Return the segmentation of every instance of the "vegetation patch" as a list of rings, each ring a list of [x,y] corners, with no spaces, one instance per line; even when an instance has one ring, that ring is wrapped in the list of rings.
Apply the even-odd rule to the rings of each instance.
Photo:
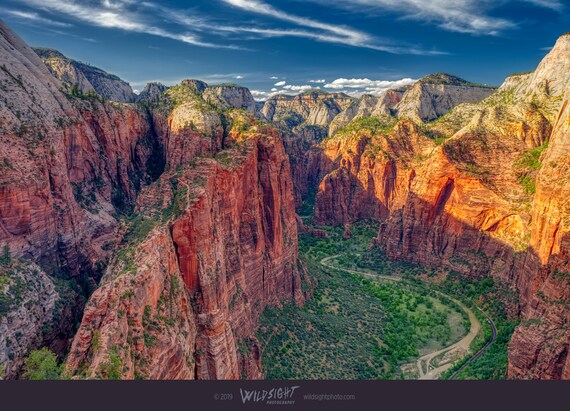
[[[371,136],[388,133],[392,130],[397,121],[396,117],[386,116],[376,117],[359,118],[352,121],[344,127],[337,131],[336,135],[342,136],[343,135],[365,134]]]
[[[452,313],[458,315],[458,308],[449,302],[442,303],[430,290],[405,283],[376,282],[348,272],[324,267],[319,263],[322,258],[344,252],[350,255],[362,255],[368,250],[371,238],[377,233],[377,225],[370,223],[360,223],[352,226],[352,237],[348,240],[342,240],[343,227],[325,228],[329,238],[321,239],[302,235],[300,239],[300,254],[303,262],[318,284],[311,299],[301,308],[291,305],[278,309],[267,309],[262,316],[258,337],[263,347],[262,364],[270,379],[314,378],[319,379],[386,379],[403,378],[400,365],[420,355],[420,351],[428,347],[440,348],[461,337],[466,331],[464,322],[460,321],[457,328],[453,330],[448,319]],[[344,264],[339,260],[334,263]]]

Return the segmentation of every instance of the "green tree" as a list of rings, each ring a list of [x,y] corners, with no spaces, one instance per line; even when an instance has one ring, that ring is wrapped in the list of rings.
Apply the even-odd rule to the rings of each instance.
[[[30,380],[57,380],[61,379],[61,366],[58,364],[56,355],[50,350],[44,347],[43,349],[31,351],[24,361],[24,371],[23,378]]]
[[[3,251],[1,256],[0,257],[0,265],[6,266],[10,265],[11,261],[12,261],[10,251],[8,244],[5,244],[3,248]]]

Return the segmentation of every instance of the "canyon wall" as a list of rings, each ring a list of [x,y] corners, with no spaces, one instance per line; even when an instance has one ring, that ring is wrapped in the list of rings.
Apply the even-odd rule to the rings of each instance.
[[[293,173],[299,195],[310,201],[310,187],[316,187],[313,218],[315,224],[346,225],[361,219],[374,219],[382,223],[374,245],[389,257],[449,269],[475,279],[490,275],[510,286],[519,296],[519,306],[508,307],[509,314],[523,317],[509,347],[509,378],[568,378],[568,315],[568,239],[566,234],[568,221],[567,190],[569,176],[567,150],[567,95],[570,82],[570,36],[564,35],[533,73],[510,76],[499,89],[472,84],[456,77],[439,73],[425,77],[409,88],[380,97],[364,96],[356,100],[330,122],[328,136],[315,139],[294,131],[286,147],[299,166]]]
[[[168,172],[141,193],[137,209],[143,225],[152,225],[151,231],[137,243],[127,244],[118,251],[99,288],[90,300],[67,361],[67,368],[70,374],[84,378],[108,378],[108,365],[117,361],[121,378],[174,379],[178,378],[215,379],[261,378],[260,347],[254,336],[259,315],[267,305],[278,305],[285,301],[301,304],[311,284],[297,267],[297,231],[289,166],[278,132],[261,124],[248,134],[240,136],[233,146],[216,153],[214,158],[203,158],[179,166],[176,172]]]
[[[521,324],[515,331],[509,347],[509,376],[513,378],[536,379],[570,379],[570,358],[568,354],[570,337],[570,232],[570,164],[570,117],[569,92],[567,92],[549,142],[549,147],[541,160],[543,165],[538,175],[531,224],[532,230],[531,247],[534,251],[523,277],[522,291],[526,302]]]
[[[105,101],[93,94],[81,94],[56,79],[36,54],[0,22],[0,84],[4,97],[0,100],[1,124],[0,245],[10,261],[18,259],[40,267],[24,272],[38,277],[36,308],[30,306],[31,314],[20,313],[18,305],[10,303],[0,325],[8,338],[0,342],[0,359],[7,377],[16,377],[24,355],[32,348],[49,344],[61,355],[67,353],[77,314],[83,312],[82,294],[90,294],[104,272],[102,283],[90,299],[67,361],[68,372],[76,377],[202,379],[261,377],[260,349],[253,335],[258,317],[265,307],[289,301],[300,305],[310,287],[297,268],[297,232],[289,164],[278,132],[259,119],[250,90],[234,86],[210,87],[202,82],[189,80],[167,90],[160,87],[139,105]],[[35,309],[46,314],[26,326],[30,334],[26,348],[10,343],[23,323],[9,319],[34,316]],[[2,301],[15,298],[13,285],[21,283],[19,271],[3,272]],[[57,317],[65,327],[56,339],[39,331]],[[81,285],[71,297],[53,286],[55,275],[70,286]],[[62,304],[72,311],[59,315]]]
[[[0,243],[10,259],[39,264],[38,271],[70,282],[81,284],[79,294],[88,293],[95,288],[115,241],[115,231],[119,215],[132,211],[139,187],[156,179],[163,168],[162,144],[152,127],[148,112],[135,106],[112,102],[103,102],[96,96],[75,97],[65,93],[66,86],[55,78],[36,54],[0,21],[0,87],[2,91],[0,102]],[[17,364],[21,364],[19,356],[26,353],[13,346],[5,347],[2,356]],[[72,313],[61,320],[72,319],[81,311],[83,303],[79,295],[67,302]],[[10,322],[7,333],[15,332],[19,322]],[[56,349],[61,354],[66,352],[68,344],[67,340]],[[11,377],[16,367],[8,364],[4,367]],[[33,338],[31,348],[43,342],[41,338]],[[73,333],[73,324],[65,324],[69,333]],[[39,296],[38,301],[52,301]],[[47,285],[39,290],[50,290]],[[71,334],[61,338],[69,339]]]
[[[382,224],[375,244],[391,258],[409,260],[424,264],[447,267],[465,275],[477,277],[492,275],[518,291],[521,320],[509,346],[509,378],[555,379],[568,378],[569,321],[568,210],[568,183],[570,176],[568,157],[568,119],[567,96],[569,83],[568,68],[570,61],[570,36],[563,36],[534,73],[507,79],[499,91],[478,105],[461,105],[427,128],[436,137],[446,132],[453,132],[417,167],[404,207],[394,209]]]
[[[317,189],[314,210],[314,222],[318,224],[349,224],[359,219],[386,220],[391,210],[398,210],[403,206],[416,170],[435,151],[436,143],[434,134],[423,122],[441,116],[458,104],[479,101],[491,94],[496,89],[472,84],[456,77],[441,73],[424,77],[410,87],[386,92],[381,97],[363,96],[335,118],[329,126],[329,137],[314,147],[313,161],[307,161],[310,172],[318,177],[307,181],[306,185],[314,184]]]

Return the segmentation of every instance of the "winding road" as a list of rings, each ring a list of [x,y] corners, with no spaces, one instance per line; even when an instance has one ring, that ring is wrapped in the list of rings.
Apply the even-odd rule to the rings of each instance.
[[[459,341],[439,350],[428,353],[418,358],[416,364],[418,372],[418,379],[423,380],[432,380],[439,379],[442,373],[453,367],[460,357],[468,353],[472,342],[481,330],[481,324],[471,309],[455,298],[438,290],[433,290],[438,294],[447,298],[455,302],[468,315],[470,323],[470,332]],[[381,279],[395,282],[404,281],[402,278],[364,272],[343,268],[330,264],[329,261],[341,255],[333,255],[322,259],[319,263],[325,267],[350,273],[374,280]],[[458,369],[451,375],[449,379],[453,379],[469,364],[484,354],[484,353],[496,339],[497,333],[494,322],[483,311],[477,308],[485,317],[491,328],[492,333],[491,337],[483,347],[473,355]],[[441,357],[442,359],[441,363],[435,365],[434,360]]]

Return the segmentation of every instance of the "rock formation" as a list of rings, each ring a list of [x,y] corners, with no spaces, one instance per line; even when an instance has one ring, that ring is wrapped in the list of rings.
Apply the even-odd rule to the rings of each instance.
[[[336,116],[330,124],[328,132],[329,136],[334,136],[339,130],[348,125],[351,121],[362,118],[377,117],[388,115],[392,115],[396,113],[396,107],[409,87],[392,90],[387,90],[382,96],[378,97],[371,95],[364,95],[357,100],[353,101],[347,108]]]
[[[459,104],[464,103],[475,103],[480,101],[487,97],[495,91],[495,88],[486,86],[469,83],[460,78],[443,73],[436,73],[425,77],[421,79],[408,90],[406,92],[399,103],[395,107],[398,117],[403,118],[408,118],[417,121],[429,121],[434,120],[443,115]]]
[[[392,258],[401,258],[425,264],[445,266],[469,276],[491,275],[518,289],[522,321],[514,335],[509,348],[509,378],[568,378],[569,313],[568,306],[568,232],[567,184],[570,173],[568,169],[568,115],[565,95],[569,89],[567,65],[570,61],[570,37],[564,35],[534,73],[509,78],[498,92],[477,105],[460,105],[427,128],[435,138],[445,140],[417,167],[404,206],[393,210],[381,228],[377,244]]]
[[[209,103],[222,108],[233,108],[242,109],[253,114],[257,112],[256,104],[250,91],[246,88],[231,84],[223,84],[219,85],[210,86],[203,91],[203,99]]]
[[[343,93],[326,93],[319,90],[311,90],[296,96],[284,95],[277,95],[266,101],[261,111],[265,118],[277,124],[284,132],[284,144],[291,161],[296,206],[299,207],[315,185],[318,178],[309,165],[314,163],[312,148],[319,144],[327,136],[329,126],[335,117],[341,113],[353,103],[354,99]]]
[[[42,59],[53,75],[65,83],[76,87],[79,92],[86,94],[93,91],[103,98],[114,101],[123,102],[134,102],[136,97],[130,85],[116,76],[108,73],[101,69],[68,58],[61,53],[55,50],[42,48],[34,48],[34,50]]]
[[[172,88],[150,83],[136,99],[126,84],[113,76],[49,50],[31,50],[0,21],[0,249],[5,251],[0,257],[0,360],[5,376],[16,378],[28,349],[49,345],[62,357],[67,354],[66,369],[72,378],[229,379],[262,377],[259,342],[254,338],[259,316],[265,307],[289,303],[302,304],[311,291],[311,280],[297,262],[297,230],[323,236],[327,233],[305,226],[294,211],[314,197],[314,223],[344,225],[344,237],[351,237],[350,222],[372,218],[382,223],[374,246],[392,258],[447,268],[476,279],[489,275],[507,284],[519,295],[519,306],[509,308],[522,318],[509,346],[508,378],[570,379],[570,262],[570,35],[562,36],[534,73],[510,76],[497,91],[444,74],[429,75],[408,88],[354,99],[343,94],[312,91],[296,96],[274,96],[259,110],[248,89],[228,84],[212,86],[198,80],[185,80]],[[82,314],[78,332],[72,334]]]
[[[23,362],[23,358],[28,352],[30,348],[40,345],[48,345],[57,351],[67,344],[66,338],[73,332],[73,317],[72,306],[84,304],[76,291],[65,286],[61,281],[57,283],[47,275],[34,263],[17,261],[10,256],[7,248],[0,264],[0,364],[4,365],[2,377],[14,378],[18,373]]]
[[[48,277],[57,273],[68,283],[81,282],[84,293],[90,293],[104,271],[102,284],[91,298],[68,360],[69,371],[77,376],[117,378],[115,367],[121,361],[120,378],[240,378],[242,371],[252,378],[261,377],[259,349],[253,335],[258,317],[266,305],[303,301],[301,275],[297,267],[297,233],[288,160],[278,132],[251,114],[256,106],[248,90],[234,87],[211,87],[200,81],[188,80],[139,105],[102,101],[96,95],[75,93],[53,76],[38,56],[1,22],[0,27],[0,86],[5,93],[0,103],[1,160],[0,215],[0,247],[8,246],[11,258],[39,264],[37,292],[44,293],[35,300],[45,315],[29,325],[30,345],[22,349],[0,349],[0,360],[11,377],[29,349],[52,341],[38,333],[52,314],[54,301],[58,300]],[[81,302],[68,302],[72,314],[81,313]],[[57,352],[64,355],[68,349],[66,335]],[[131,214],[137,202],[136,214],[126,226],[122,217]],[[155,229],[145,233],[145,224],[155,221]],[[11,306],[8,315],[25,316]],[[73,318],[62,321],[73,328]],[[108,310],[109,304],[125,309]]]
[[[69,373],[83,377],[105,377],[107,366],[114,358],[121,363],[121,377],[214,379],[261,378],[259,346],[253,335],[259,315],[266,306],[288,300],[303,303],[303,281],[297,266],[297,233],[288,162],[277,133],[263,125],[248,135],[240,137],[234,146],[216,153],[215,157],[179,166],[178,171],[167,173],[140,194],[137,212],[144,220],[138,223],[155,227],[137,243],[127,243],[117,254],[104,277],[102,285],[90,300],[67,362]]]
[[[142,91],[137,95],[136,101],[141,102],[155,102],[161,97],[159,96],[169,88],[164,85],[156,82],[152,82],[145,85]]]
[[[329,138],[318,145],[319,155],[312,152],[310,156],[320,158],[307,163],[313,168],[309,175],[318,174],[318,177],[307,180],[306,185],[318,184],[314,215],[316,223],[348,224],[358,219],[386,219],[390,210],[401,208],[415,171],[411,163],[418,164],[432,152],[435,147],[434,134],[423,125],[424,121],[440,117],[457,104],[479,101],[493,92],[493,88],[475,85],[458,78],[444,74],[435,74],[424,77],[412,86],[404,89],[390,90],[379,97],[365,96],[354,102],[344,111],[335,117],[329,128]]]
[[[345,109],[352,103],[353,99],[343,93],[328,93],[317,90],[311,90],[295,96],[285,95],[277,95],[267,100],[262,110],[263,114],[268,120],[285,125],[291,129],[304,125],[311,126],[318,126],[327,128],[336,115]]]

